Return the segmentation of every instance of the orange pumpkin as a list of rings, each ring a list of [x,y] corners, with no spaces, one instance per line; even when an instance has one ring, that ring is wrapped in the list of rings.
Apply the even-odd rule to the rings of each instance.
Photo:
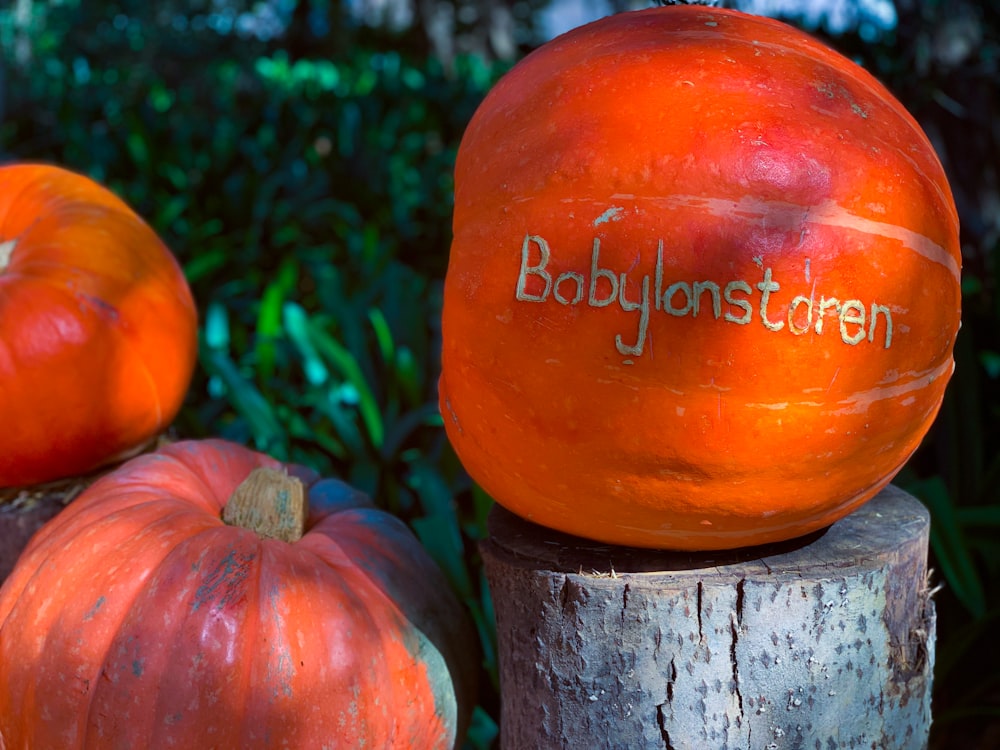
[[[16,165],[0,168],[0,414],[5,428],[0,432],[0,487],[28,485],[82,474],[136,451],[168,426],[178,411],[189,384],[197,354],[197,314],[190,290],[176,261],[151,228],[120,199],[90,179],[56,167],[40,165]]]
[[[372,506],[368,498],[344,484],[231,443],[209,440],[180,442],[133,459],[99,479],[35,536],[0,590],[0,749],[140,748],[234,749],[309,748],[450,750],[459,743],[471,711],[476,685],[476,633],[439,569],[402,521]]]
[[[595,540],[639,546],[693,549],[729,548],[791,538],[821,528],[854,509],[887,484],[914,452],[934,418],[953,368],[952,351],[960,319],[960,256],[956,210],[944,172],[921,128],[885,88],[860,67],[789,25],[732,11],[691,6],[658,8],[612,16],[567,33],[530,54],[496,85],[475,114],[460,145],[455,174],[454,238],[445,286],[440,404],[449,438],[470,475],[503,506],[540,524]]]

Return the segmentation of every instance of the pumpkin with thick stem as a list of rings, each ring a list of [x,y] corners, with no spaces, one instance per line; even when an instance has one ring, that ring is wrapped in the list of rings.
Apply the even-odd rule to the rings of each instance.
[[[0,748],[233,748],[452,748],[460,739],[473,704],[478,659],[474,629],[435,564],[401,521],[373,507],[367,497],[343,484],[222,440],[179,442],[132,459],[100,479],[36,535],[0,591]]]
[[[197,312],[188,284],[174,257],[152,229],[119,198],[89,178],[49,165],[18,164],[0,167],[0,418],[0,487],[20,487],[84,474],[136,452],[165,430],[179,410],[191,379],[197,354]]]
[[[657,8],[611,16],[560,36],[526,57],[495,86],[473,117],[460,145],[455,172],[454,236],[444,292],[441,409],[449,438],[470,475],[502,505],[528,519],[570,534],[626,545],[691,549],[729,548],[792,538],[831,524],[885,487],[917,448],[941,405],[960,319],[960,256],[957,213],[943,169],[922,129],[886,89],[862,68],[789,25],[728,10],[690,6]]]

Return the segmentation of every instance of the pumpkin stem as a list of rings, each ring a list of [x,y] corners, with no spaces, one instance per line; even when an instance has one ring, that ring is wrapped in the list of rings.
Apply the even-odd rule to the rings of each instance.
[[[8,240],[0,243],[0,272],[3,272],[9,264],[11,255],[12,255],[17,243],[17,240]]]
[[[282,471],[260,467],[253,470],[235,490],[223,510],[222,520],[227,524],[250,530],[265,538],[277,539],[288,542],[295,542],[303,536],[308,512],[307,498],[302,481]]]

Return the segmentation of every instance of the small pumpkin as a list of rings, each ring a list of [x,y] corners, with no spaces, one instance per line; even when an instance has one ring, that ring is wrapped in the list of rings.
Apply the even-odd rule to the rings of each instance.
[[[132,459],[99,479],[34,537],[0,592],[0,748],[275,748],[451,748],[458,742],[470,710],[476,674],[475,634],[438,568],[400,520],[373,507],[367,497],[344,484],[222,440],[178,442]]]
[[[472,478],[506,508],[539,524],[592,539],[627,545],[689,549],[731,548],[792,538],[824,527],[857,507],[889,482],[916,449],[937,413],[953,367],[952,352],[960,320],[960,257],[957,213],[945,174],[925,134],[900,103],[864,69],[787,24],[726,9],[673,6],[618,14],[570,31],[527,56],[493,88],[473,117],[461,142],[455,170],[454,236],[444,292],[440,405],[448,436]]]
[[[179,409],[189,385],[197,355],[197,313],[188,284],[174,257],[153,230],[117,196],[87,177],[50,165],[17,164],[0,167],[0,409],[5,427],[0,433],[0,487],[30,485],[83,474],[137,451],[168,426]]]

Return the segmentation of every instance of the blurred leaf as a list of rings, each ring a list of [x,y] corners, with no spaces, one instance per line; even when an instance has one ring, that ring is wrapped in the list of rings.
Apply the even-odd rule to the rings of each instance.
[[[957,508],[955,512],[955,517],[958,524],[962,527],[976,528],[977,527],[1000,527],[1000,505],[994,505],[992,506],[980,506]],[[996,542],[1000,545],[1000,538]]]
[[[421,396],[421,388],[420,371],[416,360],[411,350],[404,346],[398,349],[395,362],[395,372],[397,381],[404,393],[407,403],[418,403]]]
[[[373,308],[368,311],[368,316],[375,334],[381,356],[383,361],[388,364],[393,363],[395,347],[393,340],[391,331],[385,317],[378,308]]]
[[[337,387],[331,387],[327,395],[319,397],[318,411],[329,419],[333,425],[339,441],[343,443],[351,456],[356,457],[362,456],[365,452],[365,441],[354,419],[354,410],[346,406],[339,396]]]
[[[436,403],[426,403],[402,415],[388,426],[381,451],[383,458],[387,459],[399,453],[406,441],[419,429],[426,426],[439,427],[439,417]]]
[[[499,729],[495,720],[478,705],[473,712],[465,743],[466,747],[472,750],[489,750],[499,735]]]
[[[303,361],[303,367],[308,383],[313,386],[319,386],[325,383],[329,377],[329,372],[312,343],[310,321],[307,313],[301,306],[293,302],[286,302],[283,308],[283,316],[285,327],[292,341],[302,357]]]
[[[269,453],[282,460],[287,454],[285,433],[268,402],[256,388],[240,374],[236,366],[224,352],[206,345],[201,347],[201,363],[209,373],[218,377],[225,386],[227,397],[239,415],[245,419],[250,429],[254,443],[258,449]]]
[[[194,284],[221,268],[226,264],[226,252],[221,248],[217,248],[212,251],[199,254],[187,262],[184,266],[185,274],[190,283]]]
[[[150,165],[150,156],[148,147],[146,141],[141,132],[134,130],[129,132],[126,141],[129,152],[138,169],[148,169]]]
[[[431,516],[438,516],[449,518],[455,518],[455,505],[452,493],[447,483],[440,474],[426,461],[420,459],[412,463],[408,479],[408,485],[415,491],[421,502],[425,514]]]
[[[359,399],[358,406],[371,442],[377,450],[381,447],[384,437],[380,408],[360,369],[352,353],[323,331],[320,326],[310,323],[308,330],[310,339],[321,356],[328,362],[356,389]]]
[[[989,377],[993,380],[1000,379],[1000,352],[989,350],[984,350],[979,353],[980,361]]]
[[[466,532],[471,538],[479,540],[487,538],[488,534],[488,516],[495,503],[491,497],[477,484],[473,484],[471,492],[473,503],[473,509],[472,520]]]
[[[976,568],[969,553],[956,511],[940,476],[914,482],[909,489],[927,505],[932,516],[931,543],[936,559],[947,584],[971,614],[977,618],[984,616],[986,609],[985,593]]]
[[[417,460],[411,465],[407,483],[417,495],[425,516],[413,520],[412,525],[422,542],[444,571],[455,588],[463,598],[469,599],[473,596],[471,579],[467,570],[464,555],[464,545],[458,524],[452,492],[443,478],[431,465],[422,460]]]
[[[480,640],[482,645],[484,666],[488,676],[491,680],[495,689],[499,689],[499,669],[497,648],[496,615],[492,596],[484,570],[480,567],[479,576],[479,588],[481,595],[479,606],[472,607],[475,622],[480,631]]]
[[[230,343],[230,335],[228,314],[226,309],[220,302],[213,302],[209,304],[205,317],[203,341],[209,349],[228,350]]]
[[[274,281],[266,287],[261,299],[257,320],[257,326],[256,361],[261,380],[267,382],[274,374],[277,356],[276,341],[282,332],[281,325],[281,312],[285,297],[286,290],[280,281]]]
[[[976,276],[967,273],[962,276],[961,283],[961,291],[963,296],[968,297],[979,293],[983,290],[982,281]]]
[[[447,577],[451,585],[461,596],[468,598],[471,594],[471,582],[464,561],[461,539],[453,522],[447,517],[437,515],[417,518],[412,520],[411,525],[423,545]]]
[[[152,218],[152,222],[156,227],[165,228],[171,227],[183,214],[187,207],[187,198],[183,196],[178,195],[171,197],[160,206],[157,212]]]

